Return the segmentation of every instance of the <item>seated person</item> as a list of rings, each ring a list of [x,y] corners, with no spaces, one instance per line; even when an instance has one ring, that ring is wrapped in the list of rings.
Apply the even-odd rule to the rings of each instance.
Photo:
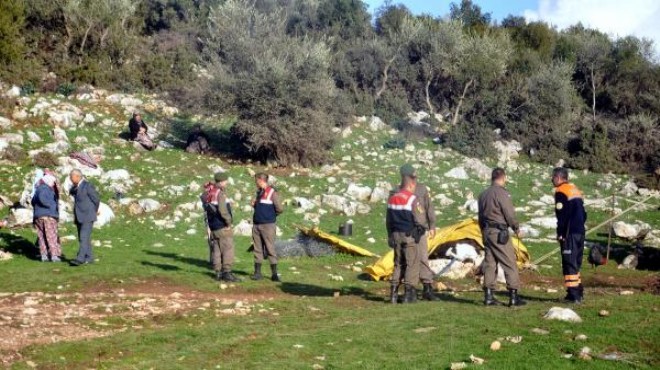
[[[146,133],[149,129],[142,119],[141,114],[136,112],[129,121],[130,140],[136,140],[139,133],[142,129]]]
[[[207,154],[210,151],[209,140],[207,135],[201,130],[201,126],[198,125],[193,128],[193,130],[188,137],[186,145],[186,152],[191,153]]]

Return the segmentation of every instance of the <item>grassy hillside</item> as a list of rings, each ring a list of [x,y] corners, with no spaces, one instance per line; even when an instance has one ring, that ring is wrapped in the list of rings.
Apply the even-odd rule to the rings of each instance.
[[[374,260],[343,255],[318,258],[290,258],[281,260],[281,283],[247,281],[229,287],[214,281],[207,262],[208,252],[202,215],[194,206],[202,185],[220,167],[230,172],[232,182],[229,193],[234,202],[236,221],[251,219],[247,207],[253,193],[252,172],[267,171],[277,178],[276,185],[288,205],[278,221],[284,239],[297,235],[295,225],[309,224],[306,218],[320,218],[320,228],[334,233],[341,222],[354,220],[354,236],[347,239],[380,255],[388,251],[384,227],[385,202],[360,201],[371,209],[367,213],[348,216],[323,204],[303,213],[295,207],[294,196],[320,200],[323,194],[345,195],[349,182],[374,188],[380,181],[396,185],[400,164],[414,162],[432,195],[444,194],[453,204],[435,203],[440,228],[474,215],[462,207],[471,194],[477,195],[489,183],[466,166],[469,179],[459,180],[444,176],[452,167],[463,166],[466,158],[426,140],[409,140],[405,149],[387,151],[382,145],[398,135],[385,129],[371,132],[367,123],[356,123],[343,136],[333,153],[334,163],[319,169],[273,169],[254,164],[236,162],[226,156],[211,158],[189,154],[177,147],[143,153],[119,138],[130,109],[104,99],[94,102],[73,99],[69,102],[95,117],[96,122],[65,128],[72,150],[103,148],[102,170],[127,169],[135,182],[123,197],[156,199],[164,206],[156,212],[136,215],[113,199],[114,191],[98,178],[90,177],[117,217],[107,225],[94,231],[96,264],[78,268],[39,262],[29,257],[36,234],[30,227],[0,231],[0,247],[14,254],[14,258],[0,264],[0,305],[19,316],[26,296],[38,295],[41,304],[56,310],[98,299],[112,305],[110,312],[98,307],[98,317],[91,314],[62,318],[62,323],[95,334],[75,341],[37,342],[28,346],[3,346],[0,355],[14,368],[115,368],[119,369],[238,368],[448,368],[452,362],[468,361],[471,354],[486,359],[486,368],[653,368],[659,366],[658,273],[618,269],[615,263],[595,269],[585,265],[583,272],[588,301],[575,309],[584,321],[580,325],[542,320],[543,314],[563,296],[559,254],[545,261],[536,272],[525,270],[523,292],[531,304],[519,309],[483,308],[479,288],[473,279],[443,282],[455,291],[442,292],[442,302],[393,307],[383,302],[388,284],[361,280],[358,270]],[[506,163],[511,182],[509,187],[522,222],[553,215],[553,207],[538,201],[552,192],[548,168],[520,158]],[[588,208],[590,228],[609,218],[609,195],[624,186],[628,179],[580,171],[574,180],[590,200],[603,200]],[[165,140],[174,144],[183,127],[199,122],[216,127],[211,136],[222,139],[230,121],[222,118],[168,118],[160,108],[150,108],[151,97],[143,97],[147,124],[157,124]],[[30,116],[25,120],[17,120],[4,133],[21,133],[26,140],[20,147],[27,152],[53,141],[50,133],[53,127],[45,116]],[[18,162],[0,165],[0,194],[16,201],[35,168],[28,157]],[[655,230],[649,238],[654,243],[660,235],[659,198],[621,217],[628,223],[639,220],[650,224]],[[532,225],[541,235],[525,240],[533,259],[558,247],[552,240],[554,230]],[[252,269],[251,238],[236,236],[237,273],[245,279]],[[65,256],[73,257],[77,250],[73,223],[60,224]],[[144,315],[132,315],[143,308],[133,304],[148,296],[170,308]],[[40,326],[40,320],[0,320],[0,326],[19,332],[24,325]],[[524,340],[516,344],[503,340],[503,349],[495,353],[487,348],[493,340],[520,335]],[[617,196],[617,209],[626,209],[644,196]],[[607,243],[607,227],[590,234],[589,241]],[[587,345],[595,357],[592,361],[577,360],[577,353]],[[173,293],[183,294],[182,308],[167,306]],[[622,361],[606,361],[596,357],[613,352],[622,354]],[[29,142],[26,131],[35,131],[44,141]],[[33,99],[20,109],[31,110],[38,101]],[[550,331],[547,335],[532,333],[533,327]],[[223,150],[233,144],[219,140],[216,144]],[[573,340],[580,333],[589,337],[585,342]],[[609,317],[598,317],[602,308],[611,312]],[[617,248],[629,245],[624,241],[614,239]],[[332,280],[329,275],[342,275],[343,281]],[[633,295],[619,295],[622,290],[632,291]],[[9,108],[1,115],[12,117]],[[626,254],[616,254],[619,262]]]

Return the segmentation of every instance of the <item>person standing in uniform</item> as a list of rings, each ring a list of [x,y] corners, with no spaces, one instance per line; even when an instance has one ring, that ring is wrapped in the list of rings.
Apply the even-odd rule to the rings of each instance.
[[[503,168],[496,168],[492,171],[491,186],[480,195],[478,200],[479,212],[479,224],[481,229],[485,251],[485,259],[483,263],[484,281],[485,305],[502,305],[493,295],[496,286],[497,264],[503,269],[509,294],[509,306],[520,306],[526,304],[518,295],[520,284],[515,252],[508,233],[509,226],[521,238],[521,233],[510,194],[505,188],[507,178]]]
[[[435,226],[436,220],[435,212],[431,201],[431,197],[427,187],[423,184],[419,183],[417,173],[414,167],[410,164],[404,164],[400,169],[402,185],[404,177],[409,177],[414,184],[415,189],[414,193],[417,199],[421,215],[420,222],[426,232],[422,236],[418,244],[420,260],[420,277],[423,287],[422,298],[426,300],[433,301],[438,300],[433,291],[433,278],[434,274],[429,265],[428,258],[428,237],[432,238],[435,237],[436,230]]]
[[[93,225],[96,220],[100,203],[99,195],[94,186],[83,177],[82,172],[78,169],[73,169],[70,174],[70,179],[73,185],[69,192],[74,198],[74,213],[75,223],[78,231],[79,249],[76,259],[69,263],[73,266],[79,266],[83,264],[90,264],[94,262],[91,241],[91,236]]]
[[[210,230],[211,245],[212,249],[211,253],[212,265],[215,272],[217,280],[229,282],[240,282],[241,280],[232,273],[232,268],[235,256],[232,225],[233,219],[232,210],[230,202],[226,195],[226,191],[228,182],[228,174],[224,172],[219,172],[214,175],[215,184],[211,184],[207,186],[203,199],[203,203],[206,214],[207,223]]]
[[[568,170],[559,166],[552,171],[552,182],[555,188],[555,211],[557,219],[557,239],[560,245],[562,256],[562,267],[567,294],[565,300],[571,303],[580,304],[583,300],[583,287],[580,274],[583,256],[585,237],[585,224],[587,216],[584,206],[583,196],[579,189],[573,184],[568,182]]]
[[[275,248],[276,228],[276,217],[283,212],[283,208],[276,190],[268,184],[268,175],[264,173],[259,173],[255,175],[255,182],[258,189],[256,197],[252,202],[254,210],[252,235],[254,251],[254,273],[252,277],[253,280],[261,280],[263,277],[261,273],[262,262],[266,256],[269,260],[271,269],[271,280],[277,283],[280,279],[277,270],[277,256]]]
[[[398,303],[398,290],[402,274],[405,285],[404,303],[412,303],[416,301],[416,287],[420,278],[420,255],[418,246],[420,239],[423,235],[421,223],[422,214],[417,197],[414,193],[415,185],[413,178],[409,176],[403,176],[401,188],[388,198],[386,221],[386,227],[388,238],[388,244],[394,251],[394,270],[391,280],[391,303]]]

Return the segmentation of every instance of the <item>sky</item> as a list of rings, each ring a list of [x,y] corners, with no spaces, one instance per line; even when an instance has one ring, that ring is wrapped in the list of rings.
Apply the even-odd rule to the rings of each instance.
[[[476,4],[480,6],[483,12],[491,12],[494,20],[500,21],[510,14],[524,17],[529,21],[541,20],[562,29],[579,22],[588,27],[595,28],[610,35],[614,38],[631,35],[648,38],[654,41],[656,50],[660,50],[660,0],[473,0]],[[393,3],[399,3],[403,4],[416,14],[426,13],[441,17],[448,15],[451,2],[460,3],[460,0],[394,0]],[[369,11],[373,12],[384,3],[384,0],[364,0],[369,6]]]

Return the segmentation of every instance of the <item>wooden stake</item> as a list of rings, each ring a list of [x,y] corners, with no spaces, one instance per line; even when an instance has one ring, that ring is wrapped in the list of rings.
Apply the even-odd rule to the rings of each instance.
[[[609,262],[610,256],[610,251],[612,235],[612,223],[613,225],[612,219],[609,224],[608,236],[608,240],[606,257],[606,261]],[[612,197],[612,202],[611,215],[614,216],[615,196],[613,192]]]
[[[620,217],[626,213],[640,205],[645,204],[646,202],[654,197],[654,195],[651,195],[642,201],[633,205],[622,212],[618,215],[612,217],[599,224],[593,228],[589,229],[585,234],[588,235],[617,218]],[[536,265],[542,262],[557,252],[560,249],[553,249],[552,251],[538,258],[536,261],[532,262],[532,264]]]

